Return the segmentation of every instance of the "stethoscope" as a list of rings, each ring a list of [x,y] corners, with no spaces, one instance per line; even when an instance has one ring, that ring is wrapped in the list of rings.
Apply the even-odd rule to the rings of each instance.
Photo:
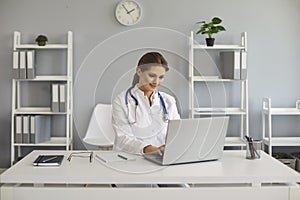
[[[135,102],[136,109],[139,104],[138,100],[137,99],[132,93],[133,92],[131,92],[134,87],[135,86],[131,86],[126,92],[125,97],[125,102],[128,109],[128,119],[130,124],[134,124],[136,121],[136,112],[135,114],[135,118],[134,120],[130,120],[129,114],[128,99],[128,95],[130,95],[130,96]],[[165,103],[165,102],[159,91],[157,91],[158,95],[160,99],[163,110],[163,120],[164,122],[168,122],[169,118]]]

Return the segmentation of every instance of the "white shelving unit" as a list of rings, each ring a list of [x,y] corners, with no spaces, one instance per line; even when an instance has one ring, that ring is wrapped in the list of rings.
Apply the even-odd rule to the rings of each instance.
[[[270,98],[263,98],[262,119],[262,136],[263,144],[267,145],[268,147],[268,152],[271,156],[272,154],[272,147],[275,146],[300,146],[300,136],[298,137],[278,136],[274,137],[272,133],[272,116],[295,116],[300,115],[300,101],[296,101],[296,107],[294,108],[278,108],[272,107]],[[266,135],[266,130],[267,128],[268,135]]]
[[[44,46],[39,46],[36,44],[21,44],[21,32],[14,32],[13,47],[13,51],[22,51],[33,50],[36,52],[50,50],[52,51],[50,53],[57,50],[59,55],[61,52],[65,52],[61,55],[66,55],[66,64],[60,67],[65,70],[62,74],[54,75],[53,74],[45,75],[36,74],[35,78],[31,79],[12,78],[12,99],[11,132],[11,165],[18,157],[22,156],[22,148],[29,147],[35,148],[36,147],[59,147],[68,150],[72,149],[72,142],[73,138],[72,134],[73,130],[73,93],[72,95],[73,87],[73,34],[70,30],[67,34],[66,43],[62,44],[47,44]],[[51,140],[40,143],[17,143],[15,140],[16,125],[15,116],[30,115],[46,115],[52,118],[64,116],[63,133],[55,133],[51,132],[50,139]],[[66,86],[66,112],[53,112],[50,105],[47,107],[32,106],[28,107],[22,107],[22,94],[28,92],[21,86],[24,84],[32,83],[34,82],[37,84],[42,83],[49,84],[49,86],[53,83],[60,83]],[[48,94],[51,98],[51,89]],[[34,66],[37,68],[40,66]]]
[[[230,137],[226,137],[225,146],[238,146],[240,147],[245,146],[244,138],[243,140],[244,135],[249,135],[248,93],[248,82],[247,78],[238,80],[234,79],[212,78],[207,78],[200,76],[196,76],[194,71],[195,62],[194,57],[197,56],[197,51],[201,50],[210,51],[212,50],[221,52],[222,51],[230,51],[247,52],[247,36],[246,32],[241,33],[241,45],[234,45],[230,44],[226,45],[215,44],[212,48],[205,45],[201,45],[194,41],[194,34],[192,30],[190,37],[189,46],[189,81],[190,85],[189,94],[189,100],[190,118],[210,115],[211,116],[223,115],[234,116],[240,116],[240,133],[234,133],[229,135],[235,135]],[[235,107],[195,107],[194,94],[198,92],[201,94],[201,91],[195,91],[195,82],[213,83],[224,84],[232,82],[238,82],[240,90],[240,99],[239,106]]]

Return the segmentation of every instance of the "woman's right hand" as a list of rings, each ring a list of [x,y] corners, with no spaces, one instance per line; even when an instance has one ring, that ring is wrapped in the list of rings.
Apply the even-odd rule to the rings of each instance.
[[[146,155],[146,153],[156,152],[161,155],[162,155],[162,150],[164,149],[164,145],[163,145],[159,147],[154,146],[150,145],[149,145],[145,147],[144,147],[143,151]]]

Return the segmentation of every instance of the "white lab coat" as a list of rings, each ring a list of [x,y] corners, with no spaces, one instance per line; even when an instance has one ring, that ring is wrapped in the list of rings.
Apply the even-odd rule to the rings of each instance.
[[[131,91],[132,95],[138,100],[139,105],[137,107],[133,98],[128,94],[127,98],[128,100],[128,105],[125,104],[126,91],[124,91],[116,97],[111,108],[113,109],[112,116],[112,122],[115,133],[115,142],[114,146],[115,150],[120,150],[136,154],[143,154],[143,148],[148,145],[153,145],[158,147],[165,144],[165,140],[167,128],[167,123],[163,119],[163,108],[157,92],[154,92],[151,97],[152,101],[151,108],[147,98],[141,90],[136,86]],[[163,92],[160,93],[164,100],[169,117],[169,119],[179,119],[180,117],[177,108],[175,98]],[[129,123],[135,120],[135,123]]]

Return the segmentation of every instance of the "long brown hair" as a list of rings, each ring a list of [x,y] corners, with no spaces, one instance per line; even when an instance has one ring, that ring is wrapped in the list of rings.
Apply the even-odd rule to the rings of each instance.
[[[145,54],[140,58],[140,59],[138,63],[137,68],[140,68],[142,72],[143,72],[147,70],[152,66],[156,66],[158,65],[164,67],[167,72],[169,69],[168,64],[166,60],[160,53],[156,52],[149,52]],[[132,86],[136,85],[139,81],[139,77],[136,72],[134,75],[134,77],[132,82]]]

